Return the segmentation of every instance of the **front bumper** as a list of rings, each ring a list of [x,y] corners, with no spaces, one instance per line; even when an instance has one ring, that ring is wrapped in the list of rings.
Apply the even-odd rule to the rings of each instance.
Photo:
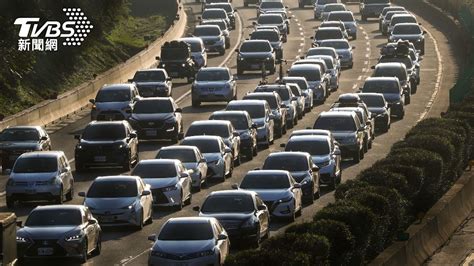
[[[340,144],[339,146],[341,151],[341,156],[344,157],[352,157],[352,154],[359,151],[360,150],[360,146],[357,144],[342,144],[342,142],[338,140]]]
[[[220,52],[225,51],[225,41],[217,41],[219,42],[213,41],[204,41],[204,45],[207,52]]]
[[[294,199],[289,200],[291,201],[278,203],[278,201],[264,201],[265,203],[269,209],[271,215],[277,217],[290,217],[294,214],[295,210],[295,199]]]
[[[84,166],[120,166],[125,164],[129,158],[128,157],[128,151],[123,149],[106,149],[108,150],[102,149],[84,149],[84,148],[80,150],[76,150],[75,155],[75,161],[80,164]]]
[[[139,140],[148,139],[170,139],[176,137],[177,133],[177,129],[174,124],[175,123],[162,123],[156,127],[141,127],[132,124],[134,129],[137,131],[138,136]]]
[[[174,255],[170,254],[165,258],[160,257],[151,255],[151,251],[150,253],[148,263],[149,266],[174,265],[219,265],[219,259],[217,255],[213,255],[202,257],[186,259],[187,255],[182,258],[181,259],[180,255]]]
[[[261,127],[257,129],[257,140],[259,144],[268,144],[269,142],[269,138],[268,133],[269,135],[267,128],[265,127]]]
[[[262,69],[262,65],[265,64],[265,70],[268,71],[274,69],[275,65],[274,66],[274,61],[270,60],[262,59],[257,59],[249,60],[243,59],[245,60],[238,60],[237,65],[238,69],[245,70],[257,71],[261,71]]]
[[[209,88],[202,87],[198,88],[193,88],[192,91],[192,99],[195,100],[207,102],[232,101],[231,100],[233,99],[234,95],[233,90],[229,88]]]
[[[33,239],[32,242],[24,243],[17,243],[18,258],[35,259],[40,259],[63,258],[81,258],[82,256],[83,245],[84,245],[83,241],[72,241],[68,242],[64,240],[50,239]]]
[[[16,201],[16,200],[21,201],[49,200],[55,199],[59,196],[61,188],[61,184],[55,184],[39,185],[35,184],[29,185],[31,184],[26,184],[23,186],[18,184],[14,186],[6,186],[6,197]],[[34,181],[31,183],[35,183]]]
[[[128,226],[126,225],[139,226],[141,219],[141,213],[136,211],[132,208],[133,209],[111,209],[103,210],[93,209],[89,208],[91,211],[93,216],[97,219],[102,227],[115,226]]]

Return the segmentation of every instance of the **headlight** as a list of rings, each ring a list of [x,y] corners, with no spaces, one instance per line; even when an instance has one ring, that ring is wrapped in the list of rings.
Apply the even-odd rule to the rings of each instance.
[[[306,175],[300,184],[302,185],[306,185],[310,183],[311,179],[312,178],[308,175]]]
[[[55,177],[52,177],[49,181],[48,179],[48,184],[52,185],[57,184],[61,183],[60,182],[60,180]]]
[[[185,67],[186,65],[184,63],[180,66]]]
[[[127,147],[122,143],[118,144],[116,146],[117,149],[121,149]]]
[[[77,144],[79,145],[76,145],[76,149],[80,149],[78,150],[83,149],[83,146],[81,144]]]
[[[69,236],[65,238],[65,241],[69,242],[74,241],[81,241],[83,237],[83,235],[81,234],[77,234],[75,235]]]
[[[16,236],[16,242],[19,243],[29,243],[29,239],[24,237]]]
[[[166,66],[166,64],[162,64],[162,67],[165,68]]]
[[[162,191],[166,192],[173,191],[178,189],[178,186],[176,185],[172,185],[174,186],[170,186],[168,187],[162,188]]]
[[[288,196],[288,197],[278,200],[278,203],[282,203],[291,201],[293,198],[292,196]]]

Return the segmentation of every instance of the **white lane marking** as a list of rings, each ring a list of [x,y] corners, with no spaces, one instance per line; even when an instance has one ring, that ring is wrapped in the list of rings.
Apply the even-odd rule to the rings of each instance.
[[[362,68],[362,72],[366,72],[367,69],[366,68]]]
[[[300,32],[300,35],[303,36],[305,34],[302,32]]]
[[[367,40],[370,38],[367,36],[363,37]]]
[[[301,38],[301,42],[302,40],[304,43],[305,39],[306,38]]]
[[[369,61],[364,61],[364,64],[368,65]]]
[[[301,23],[297,23],[298,26],[301,26]],[[301,28],[300,27],[300,29],[301,29]]]
[[[300,43],[300,46],[304,46],[304,43]]]
[[[362,76],[358,76],[357,80],[360,81],[362,80]]]
[[[418,122],[424,119],[428,113],[431,109],[438,95],[440,88],[442,76],[443,68],[443,59],[439,49],[438,43],[430,31],[426,30],[429,36],[433,41],[435,49],[436,55],[438,58],[438,70],[437,77],[435,85],[435,88],[431,97],[425,108],[425,111],[422,113],[417,121]]]
[[[67,162],[70,164],[72,164],[75,160],[75,158],[71,159]]]
[[[150,249],[147,249],[145,250],[139,254],[133,257],[128,257],[130,258],[123,259],[120,261],[121,265],[126,265],[130,263],[132,261],[146,253],[149,252]]]
[[[369,58],[369,54],[366,54],[365,57],[368,58]]]
[[[357,90],[358,85],[356,84],[354,84],[352,88],[353,91]]]
[[[370,47],[366,47],[366,51],[369,52],[370,52]]]
[[[366,45],[370,46],[370,42],[368,41],[367,40]]]

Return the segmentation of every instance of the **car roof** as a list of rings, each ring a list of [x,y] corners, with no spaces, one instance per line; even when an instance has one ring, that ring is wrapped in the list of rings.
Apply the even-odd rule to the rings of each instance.
[[[399,23],[395,25],[395,27],[410,26],[416,26],[420,27],[418,23]]]
[[[267,102],[264,100],[255,100],[251,99],[253,100],[233,100],[227,104],[229,105],[227,106],[236,105],[265,105]]]
[[[243,110],[230,110],[226,111],[216,111],[211,114],[211,116],[228,115],[232,115],[247,116],[248,114],[248,112]]]
[[[289,175],[289,171],[283,170],[249,170],[246,175],[264,175],[268,176],[281,175]]]
[[[356,116],[356,113],[352,111],[342,112],[338,112],[325,111],[321,112],[319,116],[322,117],[352,117]]]
[[[344,11],[333,11],[329,13],[339,14],[348,13],[353,14],[353,12],[348,10]]]
[[[198,28],[216,28],[220,30],[220,27],[217,25],[197,25],[196,24],[195,29]]]
[[[83,205],[73,204],[75,205],[68,205],[64,204],[62,205],[57,204],[53,205],[47,205],[39,206],[35,207],[32,211],[41,210],[58,210],[62,209],[67,210],[81,210],[85,209],[85,206]]]
[[[225,13],[225,9],[221,8],[207,8],[202,12],[207,11],[214,11],[223,10]]]
[[[259,39],[255,40],[244,40],[243,43],[266,43],[270,44],[271,43],[267,40],[264,40]]]
[[[277,97],[277,92],[273,91],[271,91],[266,92],[251,92],[245,95],[244,94],[244,98],[248,96],[266,96]]]
[[[140,98],[137,102],[140,101],[138,102],[151,101],[166,101],[171,102],[174,100],[170,97],[148,97],[144,98]]]
[[[340,42],[349,43],[349,41],[345,39],[324,39],[326,40],[322,40],[321,43],[322,44],[326,43],[327,42]]]
[[[330,141],[330,137],[325,135],[305,135],[301,136],[292,136],[288,141],[288,143],[292,141],[296,142],[305,141],[303,142],[310,141]]]
[[[391,81],[396,82],[394,81],[398,82],[400,80],[396,77],[369,77],[364,81],[368,82],[366,81]]]
[[[321,27],[316,31],[340,31],[342,30],[338,27]]]
[[[193,121],[190,127],[193,126],[209,126],[216,125],[223,126],[227,126],[232,123],[231,122],[226,120],[200,120],[196,121]]]
[[[176,159],[143,159],[139,161],[139,164],[149,165],[166,164],[172,164],[176,165],[177,164],[181,164],[181,161]]]
[[[199,37],[186,37],[178,39],[178,41],[183,41],[187,43],[203,43],[202,39]]]
[[[227,67],[204,67],[199,70],[200,71],[229,71],[229,68]]]
[[[127,124],[126,120],[107,121],[99,121],[96,120],[89,122],[90,123],[86,126],[106,125],[125,125],[126,122]]]
[[[120,181],[124,180],[131,181],[140,179],[140,177],[139,176],[123,175],[112,175],[108,176],[99,176],[95,178],[94,182],[113,181]]]
[[[321,67],[319,65],[315,64],[295,64],[291,66],[290,69],[302,69],[313,70],[317,70],[321,71]]]
[[[63,151],[34,151],[30,152],[22,153],[21,158],[32,158],[34,157],[39,158],[43,157],[50,158],[56,158],[61,156],[65,154],[64,153]]]
[[[189,136],[184,138],[183,141],[186,140],[192,141],[193,140],[211,140],[218,141],[223,138],[220,138],[222,137],[211,135],[198,135],[196,136]]]
[[[321,134],[321,136],[324,132],[326,135],[327,136],[332,136],[332,134],[329,130],[317,129],[304,129],[302,130],[296,130],[292,131],[291,135],[289,136],[296,136],[298,134],[309,134],[307,135],[314,134]]]
[[[280,13],[276,12],[266,12],[262,14],[261,13],[259,17],[272,16],[276,16],[280,17],[284,18],[283,17]]]
[[[171,223],[191,223],[189,222],[196,223],[210,223],[216,220],[215,219],[214,217],[202,217],[194,216],[192,217],[175,217],[169,218],[166,222],[166,224]]]
[[[382,62],[384,63],[379,63],[374,67],[377,68],[405,68],[405,65],[403,63],[397,62]]]
[[[233,195],[244,195],[253,196],[251,197],[257,196],[257,193],[253,191],[245,190],[220,190],[218,191],[214,191],[209,194],[208,197],[212,196]]]
[[[142,69],[135,71],[138,72],[166,72],[166,70],[162,68],[151,68],[149,69]]]
[[[360,97],[368,96],[377,97],[384,98],[384,95],[380,93],[359,93]]]
[[[195,146],[187,145],[174,145],[172,146],[165,146],[159,149],[159,151],[162,150],[192,150],[194,151],[199,149]]]
[[[34,129],[35,130],[41,131],[44,129],[40,126],[10,126],[4,129],[26,129],[30,130]]]
[[[274,152],[270,153],[267,157],[267,159],[273,157],[303,157],[307,158],[312,156],[310,154],[306,152],[292,151],[283,151],[281,152]]]
[[[129,90],[131,89],[133,85],[129,83],[121,83],[119,84],[106,84],[99,90],[110,90],[125,89]]]

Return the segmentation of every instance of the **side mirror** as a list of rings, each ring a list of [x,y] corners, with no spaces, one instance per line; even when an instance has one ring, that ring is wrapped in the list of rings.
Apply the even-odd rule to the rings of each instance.
[[[352,49],[356,49],[356,47],[354,46],[352,46]]]
[[[202,158],[198,161],[201,163],[207,163],[207,160],[204,158]]]
[[[257,22],[253,21],[252,23],[254,26],[257,25]]]
[[[150,241],[151,241],[155,242],[157,237],[155,236],[157,235],[153,234],[147,237],[149,238],[146,238]]]
[[[285,143],[281,143],[280,146],[281,148],[285,148],[286,146],[286,144]]]
[[[427,31],[424,30],[423,33],[423,35],[427,34]]]
[[[155,59],[159,61],[161,60],[160,56],[156,56]]]
[[[86,197],[86,193],[84,192],[79,192],[78,195],[80,197]]]
[[[373,65],[372,67],[371,65],[371,69],[375,69],[377,67]]]
[[[151,191],[149,190],[144,190],[141,195],[142,196],[146,196],[151,195]]]
[[[218,241],[221,240],[225,240],[229,237],[227,235],[223,234],[219,234],[217,239]]]
[[[232,189],[237,189],[235,190],[239,189],[239,185],[235,183],[233,185],[232,183],[232,187],[231,185]]]
[[[298,97],[297,96],[293,96],[292,99],[292,101],[297,101],[298,99]]]
[[[16,221],[16,226],[18,227],[22,227],[22,221]]]
[[[88,223],[91,224],[96,224],[97,222],[97,220],[93,219],[88,220]]]
[[[301,184],[299,183],[295,183],[293,187],[294,188],[298,188],[296,189],[301,188]]]
[[[260,205],[256,208],[259,210],[267,210],[267,206],[264,205]]]
[[[131,83],[135,80],[131,79],[126,80],[130,83]]]
[[[182,111],[182,109],[180,108],[176,108],[175,112],[177,113],[181,113]]]
[[[185,172],[183,172],[182,174],[181,172],[180,178],[186,178],[190,176],[189,173]]]
[[[200,207],[199,206],[195,206],[191,209],[193,209],[193,211],[199,212],[200,211]]]
[[[89,99],[89,102],[93,104],[95,104],[95,99]]]
[[[198,16],[197,19],[200,20],[202,19],[201,16]]]
[[[130,133],[129,137],[132,138],[137,138],[137,133],[133,132],[131,133]]]
[[[312,171],[317,172],[321,169],[316,165],[313,165],[312,167]]]
[[[77,134],[75,136],[74,134],[74,139],[79,140],[80,140],[81,136],[82,135]]]

